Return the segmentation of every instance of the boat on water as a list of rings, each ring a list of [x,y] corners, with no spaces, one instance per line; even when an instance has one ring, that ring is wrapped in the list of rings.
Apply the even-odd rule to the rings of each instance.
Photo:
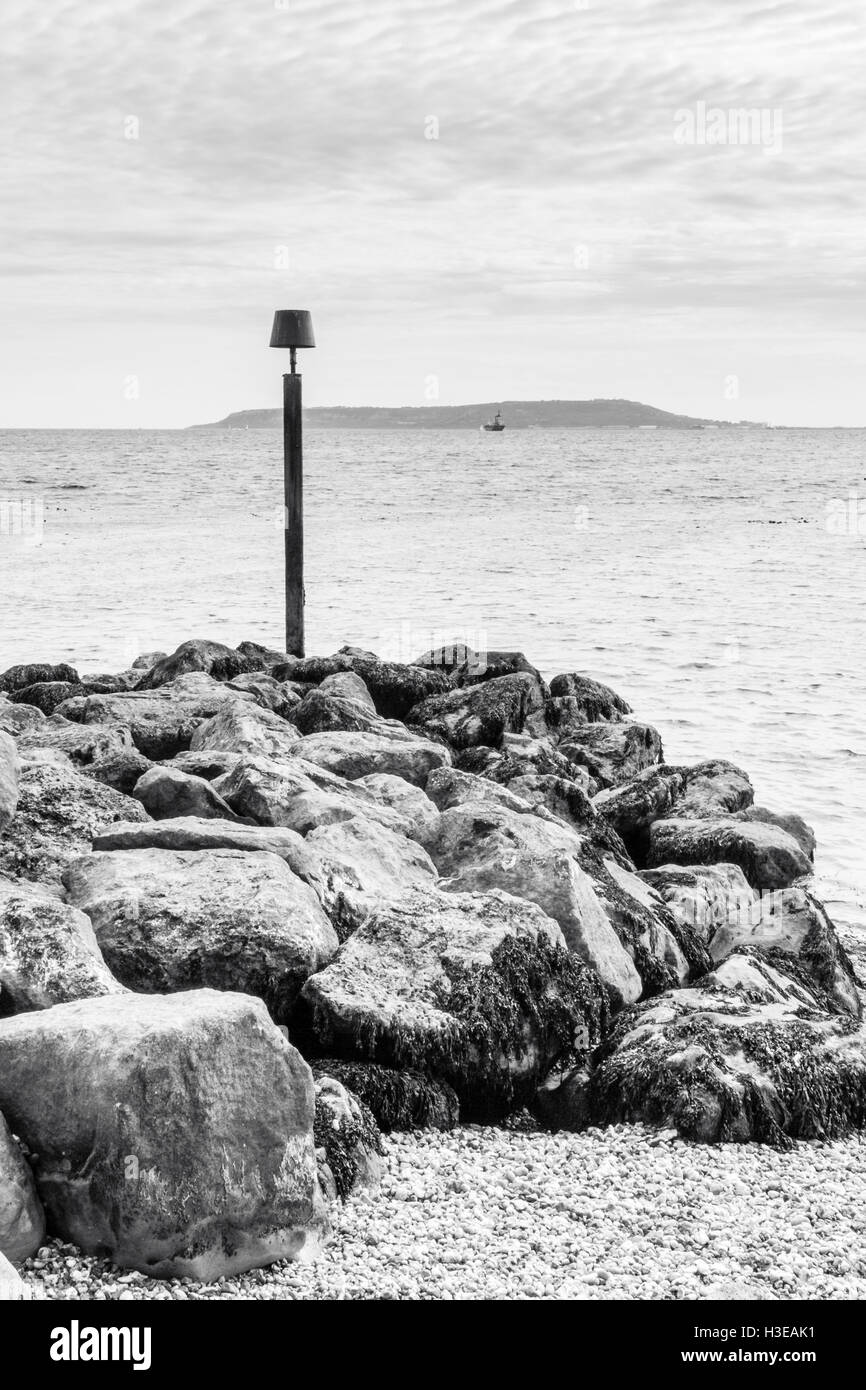
[[[489,421],[481,426],[482,431],[489,432],[500,432],[504,431],[506,427],[501,421],[501,412],[497,411],[494,419]]]

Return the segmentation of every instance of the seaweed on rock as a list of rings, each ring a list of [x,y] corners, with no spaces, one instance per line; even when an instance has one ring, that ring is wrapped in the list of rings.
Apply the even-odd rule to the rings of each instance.
[[[395,1069],[374,1062],[350,1061],[333,1057],[323,1057],[312,1062],[313,1077],[331,1076],[342,1082],[367,1107],[379,1129],[384,1132],[424,1129],[451,1130],[459,1123],[459,1101],[452,1087],[423,1071],[411,1068]]]

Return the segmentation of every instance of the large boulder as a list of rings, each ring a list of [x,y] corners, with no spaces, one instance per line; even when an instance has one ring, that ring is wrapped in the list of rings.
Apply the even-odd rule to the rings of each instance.
[[[600,722],[568,728],[558,745],[559,751],[576,766],[585,766],[599,788],[615,787],[630,780],[643,770],[661,762],[663,755],[661,737],[653,726],[642,723],[622,721],[618,723]]]
[[[14,1265],[20,1265],[38,1250],[45,1236],[45,1221],[43,1209],[37,1195],[31,1170],[10,1131],[2,1113],[0,1113],[0,1262],[4,1257]],[[3,1269],[0,1263],[0,1301],[3,1297]]]
[[[198,726],[214,716],[225,704],[243,701],[254,704],[253,693],[230,689],[202,672],[192,672],[154,689],[137,689],[130,692],[79,697],[63,701],[56,712],[68,719],[84,724],[120,724],[129,728],[136,748],[145,756],[156,761],[173,757],[177,753],[189,749],[192,737]]]
[[[626,701],[608,686],[588,676],[578,673],[557,674],[550,682],[551,701],[548,706],[548,721],[552,728],[564,724],[571,725],[578,722],[591,723],[606,721],[616,722],[628,716],[632,711]]]
[[[665,989],[701,976],[711,968],[711,960],[700,936],[670,913],[661,897],[636,872],[604,847],[583,839],[577,856],[581,867],[590,879],[607,917],[632,960],[640,977],[643,997],[649,997]]]
[[[413,707],[406,716],[408,723],[420,726],[434,737],[442,740],[458,750],[480,745],[498,748],[507,732],[521,732],[528,727],[534,732],[544,732],[543,712],[546,688],[535,674],[520,672],[431,696]]]
[[[751,822],[760,822],[778,827],[793,837],[809,860],[814,861],[816,846],[816,837],[814,829],[797,813],[778,813],[763,807],[750,804],[743,809],[733,812],[733,819]]]
[[[193,851],[143,850],[100,851],[73,862],[66,874],[69,901],[89,916],[106,960],[118,979],[137,991],[157,994],[202,987],[239,991],[262,997],[277,1021],[286,1019],[302,982],[331,959],[339,942],[312,889],[291,872],[284,860],[268,852],[225,849]]]
[[[0,731],[0,834],[3,833],[14,817],[18,803],[19,785],[19,766],[18,753],[15,741],[8,733]]]
[[[24,733],[45,722],[45,716],[41,711],[32,706],[13,703],[4,695],[0,695],[0,730],[17,739]]]
[[[303,834],[316,827],[360,815],[401,832],[406,826],[400,813],[379,801],[357,782],[351,782],[299,757],[291,757],[279,763],[256,759],[241,762],[220,783],[221,794],[237,813],[263,825],[287,827]]]
[[[522,652],[494,650],[468,654],[465,660],[453,671],[452,675],[455,685],[462,686],[477,684],[503,676],[525,672],[531,674],[541,681],[540,672],[533,666]]]
[[[87,916],[32,884],[0,877],[0,1016],[41,1009],[78,999],[125,992],[106,965]]]
[[[183,817],[218,818],[234,821],[239,819],[211,784],[203,778],[190,775],[168,765],[154,765],[136,783],[133,794],[154,820],[173,819]]]
[[[578,862],[581,841],[569,828],[487,802],[457,806],[442,812],[433,833],[425,845],[443,878],[443,889],[460,893],[497,889],[536,905],[559,925],[568,948],[595,971],[609,991],[615,1007],[639,998],[642,981],[633,961],[610,922],[591,881]]]
[[[866,1050],[862,1028],[855,1028],[851,1015],[828,1012],[826,994],[790,963],[790,967],[754,954],[734,953],[698,983],[638,1005],[620,1014],[598,1056],[591,1080],[586,1114],[589,1123],[644,1123],[676,1129],[683,1138],[707,1142],[762,1142],[789,1148],[792,1139],[830,1139],[862,1127],[866,1119]]]
[[[266,672],[256,671],[240,675],[227,683],[228,689],[252,695],[258,705],[285,719],[289,717],[291,713],[299,704],[302,697],[292,686],[285,682],[280,682]]]
[[[337,732],[314,734],[301,738],[291,750],[295,755],[350,781],[373,774],[390,774],[423,787],[432,769],[449,765],[451,760],[449,751],[443,745],[418,736],[397,723],[381,722],[377,732]]]
[[[372,1114],[364,1103],[335,1078],[327,1075],[318,1075],[315,1081],[315,1112],[314,1135],[317,1148],[323,1151],[328,1184],[334,1195],[344,1200],[355,1190],[374,1190],[380,1183],[384,1167],[382,1156],[383,1148],[379,1132]]]
[[[119,724],[79,724],[60,715],[53,715],[19,735],[19,748],[23,755],[35,754],[37,750],[52,749],[65,755],[77,770],[129,795],[137,781],[152,765],[135,747],[129,727]]]
[[[621,784],[600,790],[593,799],[593,807],[619,835],[636,863],[645,863],[649,842],[649,829],[654,821],[673,814],[674,804],[685,788],[685,770],[660,764],[645,769],[632,779]]]
[[[387,719],[404,720],[410,709],[429,696],[451,688],[451,679],[441,671],[379,660],[375,655],[344,648],[341,652],[326,658],[309,657],[294,663],[284,674],[281,667],[273,673],[279,678],[321,684],[327,677],[343,671],[354,671],[363,681],[373,700],[377,713]]]
[[[264,669],[262,662],[245,655],[223,644],[205,639],[191,639],[183,643],[170,655],[156,661],[139,681],[137,689],[148,690],[164,686],[189,673],[202,672],[219,681],[228,681],[246,672]]]
[[[88,683],[79,682],[75,683],[63,681],[39,682],[11,692],[9,697],[12,702],[19,703],[38,709],[44,715],[51,716],[58,707],[67,700],[79,696],[85,696],[96,693],[105,693],[105,691],[96,689]]]
[[[349,696],[342,696],[326,690],[324,681],[322,688],[314,687],[307,692],[291,712],[292,721],[301,734],[306,735],[336,731],[354,732],[377,731],[384,722],[369,699],[365,701]],[[342,676],[353,676],[351,672],[337,673]]]
[[[426,794],[441,812],[469,804],[488,803],[503,807],[517,814],[531,814],[534,808],[528,801],[508,788],[489,779],[449,766],[432,769],[428,777],[425,788]]]
[[[696,934],[703,943],[708,943],[717,929],[731,919],[739,920],[741,916],[749,917],[757,896],[738,865],[721,863],[686,867],[669,864],[641,872],[640,877],[657,893],[676,920]]]
[[[308,847],[302,836],[287,828],[262,826],[207,818],[181,817],[176,819],[139,823],[115,822],[96,830],[91,843],[94,851],[141,849],[162,849],[176,851],[196,851],[216,849],[272,853],[283,859],[295,875],[320,890],[321,880],[318,858]]]
[[[715,930],[708,947],[713,961],[718,965],[736,951],[757,952],[771,959],[783,959],[783,968],[790,969],[792,961],[823,994],[826,1007],[831,1012],[850,1013],[859,1019],[862,1009],[854,969],[822,904],[810,893],[802,888],[791,888],[762,896],[754,911],[732,916]]]
[[[300,741],[299,733],[292,723],[267,709],[239,701],[225,704],[215,716],[198,726],[191,737],[190,751],[215,750],[247,756],[277,759],[287,756]]]
[[[369,794],[378,804],[391,809],[400,817],[402,832],[411,838],[422,841],[431,833],[438,816],[438,810],[433,800],[418,786],[392,774],[372,773],[357,779],[355,785]]]
[[[398,903],[380,907],[344,944],[334,962],[305,983],[302,996],[310,1012],[312,1032],[322,1050],[352,1059],[420,1068],[453,1086],[467,1115],[487,1116],[505,1112],[533,1094],[538,1081],[558,1057],[593,1047],[601,1037],[607,1012],[605,993],[594,973],[568,952],[556,923],[539,910],[506,894],[445,894],[432,890],[408,894]]]
[[[316,856],[321,882],[319,897],[341,941],[359,927],[370,914],[387,901],[395,901],[416,888],[432,887],[436,877],[436,868],[426,851],[419,844],[361,816],[311,830],[304,843],[308,851]]]
[[[63,871],[68,862],[89,850],[92,837],[98,827],[117,820],[146,821],[148,816],[138,802],[78,772],[63,759],[56,761],[24,761],[21,766],[18,809],[14,820],[0,840],[0,872],[11,877],[51,883],[59,887]]]
[[[107,1255],[116,1265],[135,1268],[150,1276],[214,1280],[285,1258],[311,1258],[329,1229],[317,1177],[313,1136],[314,1092],[310,1068],[269,1019],[263,1003],[244,995],[199,990],[167,997],[129,995],[76,1002],[0,1022],[0,1105],[11,1127],[35,1155],[34,1177],[53,1232],[89,1254]]]
[[[681,770],[685,773],[685,788],[674,801],[674,817],[689,819],[714,819],[750,806],[754,798],[754,791],[748,775],[740,768],[724,760],[707,761]]]
[[[41,682],[55,682],[59,681],[80,684],[80,679],[77,670],[65,663],[54,664],[46,663],[29,663],[12,666],[0,674],[0,691],[13,692]]]
[[[777,827],[759,822],[742,822],[726,818],[686,819],[678,817],[654,822],[650,830],[648,868],[671,864],[685,865],[730,863],[741,867],[751,887],[761,890],[773,890],[790,886],[795,880],[811,873],[811,863],[794,838]]]

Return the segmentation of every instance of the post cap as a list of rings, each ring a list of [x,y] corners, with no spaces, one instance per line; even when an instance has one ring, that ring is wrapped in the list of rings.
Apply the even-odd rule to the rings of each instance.
[[[316,347],[310,311],[304,310],[277,310],[275,313],[270,343],[271,348],[312,348]]]

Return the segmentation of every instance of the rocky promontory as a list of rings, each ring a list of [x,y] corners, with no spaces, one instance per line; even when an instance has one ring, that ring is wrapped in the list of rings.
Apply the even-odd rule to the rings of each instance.
[[[796,809],[757,807],[748,772],[716,758],[692,766],[667,762],[659,733],[618,694],[583,672],[563,672],[547,683],[523,653],[446,648],[401,665],[354,648],[303,660],[246,640],[236,648],[194,639],[171,653],[146,653],[127,672],[87,674],[53,663],[13,667],[0,675],[0,1253],[20,1266],[49,1235],[149,1277],[218,1280],[282,1259],[311,1260],[328,1241],[344,1198],[363,1189],[374,1203],[389,1137],[404,1131],[524,1124],[575,1134],[630,1124],[703,1144],[758,1142],[783,1155],[800,1139],[834,1140],[862,1128],[866,1114],[866,1054],[855,970],[811,884],[815,837]]]

